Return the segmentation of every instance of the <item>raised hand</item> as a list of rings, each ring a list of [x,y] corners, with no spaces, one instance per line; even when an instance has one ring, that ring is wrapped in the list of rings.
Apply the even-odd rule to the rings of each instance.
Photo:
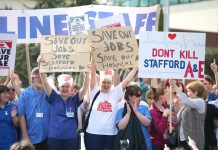
[[[168,117],[169,113],[170,113],[170,109],[166,108],[165,110],[164,108],[163,116]]]
[[[188,145],[194,150],[199,150],[196,145],[196,142],[188,136]]]
[[[37,59],[37,63],[40,64],[40,63],[45,61],[43,57],[44,56],[40,54]]]
[[[170,149],[165,143],[164,148],[164,150],[170,150]]]
[[[215,58],[214,59],[213,63],[210,64],[210,66],[213,72],[216,73],[217,71],[217,66]]]
[[[89,44],[90,51],[93,52],[95,49],[93,45],[91,44]]]

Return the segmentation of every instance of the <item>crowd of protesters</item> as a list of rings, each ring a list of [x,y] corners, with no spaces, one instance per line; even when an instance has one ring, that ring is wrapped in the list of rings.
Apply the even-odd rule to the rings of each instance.
[[[156,84],[152,81],[147,79],[137,79],[136,75],[138,68],[133,68],[121,82],[119,79],[118,73],[113,70],[101,71],[97,72],[94,59],[87,65],[88,71],[84,74],[83,81],[83,85],[80,89],[73,81],[73,77],[68,74],[61,74],[55,79],[48,78],[45,73],[40,73],[40,65],[44,60],[40,54],[38,61],[39,66],[31,70],[31,77],[32,85],[21,91],[21,82],[17,74],[11,73],[5,81],[1,81],[0,90],[0,150],[19,149],[26,146],[31,150],[78,150],[82,144],[80,140],[78,129],[82,129],[85,133],[84,142],[87,150],[114,150],[123,149],[123,142],[128,150],[152,150],[175,149],[185,149],[214,150],[218,149],[218,86],[218,74],[216,62],[211,63],[211,68],[214,74],[216,82],[209,76],[205,75],[204,81],[194,81],[187,83],[180,80],[165,80]],[[51,80],[58,80],[57,85]]]

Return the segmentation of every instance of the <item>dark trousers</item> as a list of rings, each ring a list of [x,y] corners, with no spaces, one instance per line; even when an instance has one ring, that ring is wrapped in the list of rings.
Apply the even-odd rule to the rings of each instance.
[[[152,150],[164,150],[164,146],[154,145],[152,143]]]
[[[42,141],[41,143],[33,144],[35,148],[35,150],[47,150],[47,140]]]
[[[94,134],[86,133],[85,140],[86,149],[89,150],[103,150],[108,149],[106,150],[111,150],[115,147],[114,146],[116,135],[98,135]]]
[[[59,139],[49,138],[48,141],[48,150],[78,150],[78,140],[77,138],[67,139]]]

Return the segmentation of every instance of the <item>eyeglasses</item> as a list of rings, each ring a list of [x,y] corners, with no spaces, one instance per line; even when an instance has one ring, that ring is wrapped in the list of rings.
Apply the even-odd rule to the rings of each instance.
[[[102,81],[102,84],[112,84],[111,81]]]

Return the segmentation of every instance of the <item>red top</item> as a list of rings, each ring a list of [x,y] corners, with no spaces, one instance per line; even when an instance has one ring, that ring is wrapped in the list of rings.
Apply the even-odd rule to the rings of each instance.
[[[169,141],[165,140],[163,136],[168,126],[168,118],[163,116],[162,117],[163,113],[163,112],[160,111],[158,107],[153,104],[150,110],[150,111],[152,118],[152,122],[150,130],[151,140],[153,145],[164,146],[164,144],[167,144],[168,142]],[[165,108],[167,107],[163,105],[164,109]]]

